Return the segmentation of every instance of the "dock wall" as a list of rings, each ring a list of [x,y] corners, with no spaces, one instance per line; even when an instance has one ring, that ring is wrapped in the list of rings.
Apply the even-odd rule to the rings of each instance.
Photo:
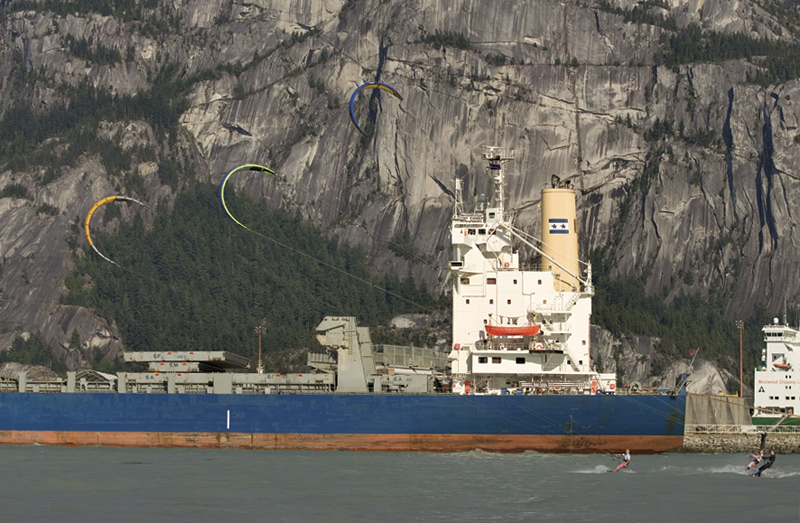
[[[748,453],[755,452],[761,448],[762,434],[757,432],[745,434],[724,434],[720,433],[690,434],[685,434],[683,447],[676,452],[693,453]],[[768,433],[765,439],[764,446],[766,451],[774,450],[778,454],[789,454],[800,453],[800,433]]]

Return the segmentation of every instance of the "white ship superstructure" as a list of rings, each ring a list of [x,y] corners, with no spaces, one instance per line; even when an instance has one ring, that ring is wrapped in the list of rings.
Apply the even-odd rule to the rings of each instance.
[[[754,380],[754,417],[779,419],[786,415],[800,414],[800,387],[798,382],[800,378],[798,367],[800,363],[800,331],[782,323],[775,317],[773,324],[765,326],[762,330],[764,334],[765,347],[762,351],[762,361],[755,373]]]
[[[590,358],[590,322],[593,291],[590,266],[578,260],[578,249],[574,191],[557,183],[542,191],[542,238],[538,240],[513,226],[504,209],[504,164],[511,159],[502,156],[500,148],[490,147],[484,157],[496,186],[491,204],[482,194],[471,212],[465,211],[462,196],[462,181],[457,179],[455,185],[455,205],[451,228],[452,242],[451,272],[453,279],[453,348],[451,354],[454,391],[464,393],[579,393],[613,392],[616,386],[615,374],[600,374],[592,369]],[[537,257],[536,266],[520,260],[517,246],[525,244]]]

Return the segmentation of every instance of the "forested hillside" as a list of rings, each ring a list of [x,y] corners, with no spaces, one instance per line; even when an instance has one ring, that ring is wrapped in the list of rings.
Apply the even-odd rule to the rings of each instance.
[[[255,326],[266,326],[262,341],[264,353],[302,349],[318,349],[312,340],[313,329],[325,315],[357,316],[364,325],[379,326],[401,312],[431,312],[433,303],[426,290],[415,283],[413,278],[371,274],[360,248],[339,248],[335,238],[328,238],[296,216],[289,216],[283,211],[266,211],[249,197],[237,197],[229,190],[227,205],[252,231],[245,230],[227,218],[219,203],[214,185],[198,183],[187,186],[176,199],[173,209],[160,209],[151,228],[146,230],[140,218],[122,226],[116,234],[102,235],[96,242],[100,251],[120,265],[113,265],[92,254],[79,258],[74,272],[66,281],[68,291],[62,302],[93,309],[109,323],[117,325],[127,350],[225,350],[252,357],[257,353]]]

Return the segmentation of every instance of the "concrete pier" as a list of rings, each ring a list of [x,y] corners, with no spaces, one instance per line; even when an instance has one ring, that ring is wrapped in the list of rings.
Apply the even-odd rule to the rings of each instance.
[[[762,433],[755,432],[743,434],[719,433],[702,433],[686,434],[684,438],[684,446],[676,452],[693,453],[753,453],[761,449]],[[795,433],[767,433],[764,444],[766,452],[773,450],[778,454],[789,454],[800,453],[800,432]]]

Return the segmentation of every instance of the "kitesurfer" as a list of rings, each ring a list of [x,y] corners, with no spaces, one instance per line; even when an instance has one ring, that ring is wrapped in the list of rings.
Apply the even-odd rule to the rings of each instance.
[[[751,452],[750,457],[754,459],[752,461],[746,468],[748,471],[753,467],[759,464],[762,460],[764,456],[763,455],[763,450],[756,454],[752,453]]]
[[[775,460],[776,456],[774,450],[772,450],[769,455],[764,461],[764,463],[752,477],[760,477],[762,472],[772,466]]]
[[[630,462],[631,458],[629,449],[626,449],[625,453],[620,454],[616,454],[615,457],[622,457],[622,462],[617,466],[613,472],[616,472],[624,468],[627,468]]]

